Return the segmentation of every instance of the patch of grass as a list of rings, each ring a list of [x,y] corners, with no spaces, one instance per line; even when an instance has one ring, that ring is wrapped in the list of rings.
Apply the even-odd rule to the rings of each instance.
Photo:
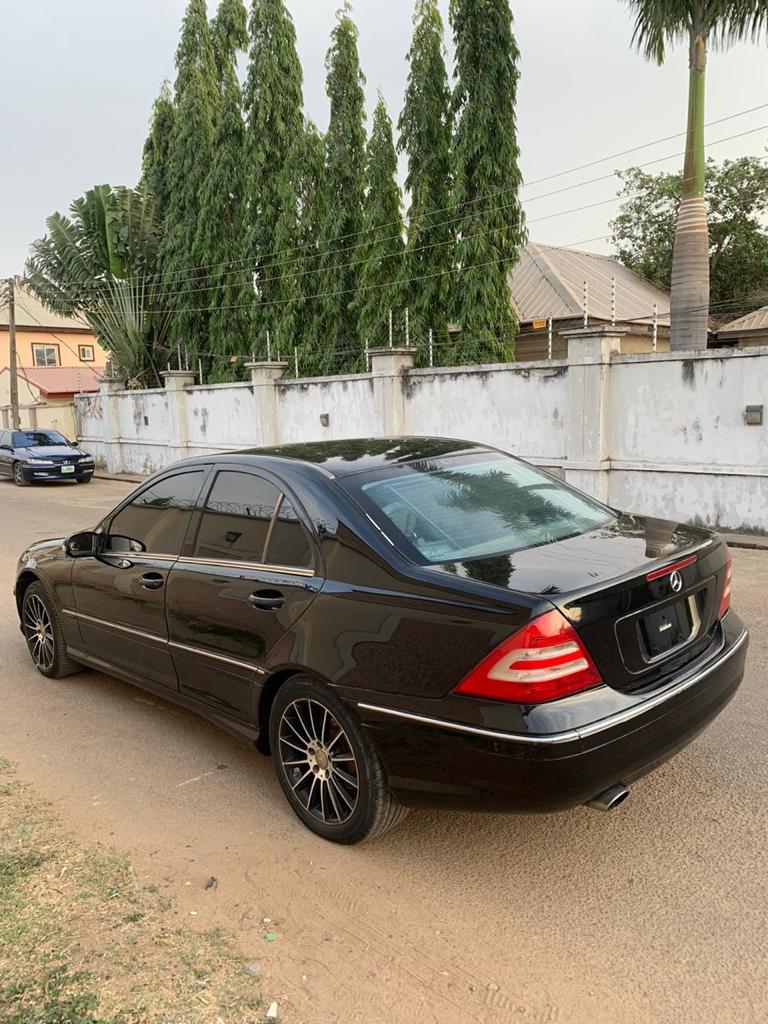
[[[172,902],[153,885],[140,886],[127,859],[103,848],[79,844],[66,834],[59,819],[31,790],[14,779],[13,766],[0,758],[0,1024],[208,1024],[220,1017],[229,1023],[259,1020],[260,996],[257,979],[250,975],[230,933],[218,928],[201,933],[176,924]]]
[[[54,967],[39,980],[32,983],[19,982],[0,990],[0,1006],[7,1007],[10,1015],[2,1019],[10,1024],[129,1024],[129,1020],[122,1015],[107,1018],[98,1013],[99,998],[95,991],[88,988],[89,978],[83,971],[73,975],[63,967]]]

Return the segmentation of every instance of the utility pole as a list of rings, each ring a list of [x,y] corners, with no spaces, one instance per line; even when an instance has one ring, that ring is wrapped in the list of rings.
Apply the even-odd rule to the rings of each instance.
[[[10,393],[11,415],[11,426],[13,430],[20,430],[18,390],[17,361],[16,340],[15,308],[14,277],[9,277],[8,282],[8,311],[9,333]]]

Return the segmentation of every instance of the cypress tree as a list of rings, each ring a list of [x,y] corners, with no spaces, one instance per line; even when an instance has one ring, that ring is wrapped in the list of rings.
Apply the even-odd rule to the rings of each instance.
[[[217,103],[216,73],[205,0],[189,0],[184,19],[176,56],[175,117],[169,155],[169,197],[165,220],[165,237],[162,255],[163,286],[169,308],[173,310],[170,332],[171,342],[186,351],[188,359],[207,346],[207,311],[206,294],[199,291],[201,272],[194,267],[193,253],[203,190],[213,154],[214,115]]]
[[[323,270],[321,275],[323,298],[318,300],[319,323],[324,345],[343,349],[339,363],[339,372],[355,362],[359,343],[354,303],[360,279],[360,264],[355,262],[362,224],[365,175],[365,119],[363,87],[365,80],[360,67],[357,44],[358,32],[349,15],[350,8],[347,3],[339,12],[326,59],[327,91],[330,101],[330,121],[325,141],[326,165],[326,217],[320,240]]]
[[[297,337],[300,353],[300,371],[303,376],[326,374],[335,371],[324,342],[320,317],[322,302],[315,297],[322,291],[322,281],[319,239],[327,218],[327,192],[325,178],[325,140],[312,121],[307,120],[297,156],[301,165],[298,194],[299,206],[298,236],[300,261],[296,262],[295,300],[290,308],[297,324],[302,325]]]
[[[452,315],[462,328],[461,361],[503,360],[513,357],[516,320],[511,306],[508,275],[527,236],[518,191],[522,181],[519,168],[515,110],[519,53],[512,31],[512,19],[508,0],[451,0],[450,15],[455,44],[455,86],[452,104],[456,118],[453,151],[453,197],[457,231],[456,271],[452,289]]]
[[[383,98],[379,95],[366,154],[366,192],[363,215],[363,233],[354,258],[360,259],[359,290],[352,303],[353,311],[358,316],[358,337],[372,346],[383,345],[387,340],[390,309],[399,319],[403,312],[403,259],[404,253],[401,191],[396,181],[397,159],[392,134],[392,126]]]
[[[253,0],[250,18],[250,59],[245,91],[245,102],[248,130],[248,158],[250,169],[251,234],[248,248],[256,273],[259,303],[255,309],[254,331],[260,346],[264,345],[267,330],[274,336],[278,318],[283,315],[280,301],[286,290],[284,277],[291,274],[293,265],[287,262],[299,255],[294,249],[297,242],[281,217],[286,207],[291,207],[296,185],[286,167],[292,149],[303,132],[302,95],[302,71],[296,48],[296,36],[293,21],[283,0]]]
[[[169,199],[169,160],[174,122],[174,110],[172,96],[168,81],[163,81],[159,95],[154,103],[150,130],[143,149],[141,186],[151,192],[154,198],[156,214],[159,224],[163,222]]]
[[[316,269],[314,265],[316,240],[307,230],[307,197],[311,134],[318,135],[310,121],[294,139],[287,153],[282,175],[282,189],[284,200],[275,224],[274,244],[280,254],[277,266],[272,270],[271,297],[274,307],[270,310],[271,338],[274,350],[286,355],[296,346],[304,352],[308,336],[302,298],[316,286]]]
[[[218,78],[222,93],[226,85],[229,67],[236,67],[237,55],[239,51],[245,50],[248,44],[247,11],[243,0],[220,0],[216,14],[211,23],[211,40]]]
[[[210,310],[208,343],[204,348],[211,353],[209,376],[216,381],[236,379],[244,361],[232,364],[230,357],[249,355],[251,314],[254,297],[249,264],[244,260],[248,232],[245,163],[245,129],[241,108],[241,92],[233,62],[226,62],[221,69],[222,77],[221,92],[214,136],[213,159],[204,187],[194,249],[195,265],[206,268],[202,273],[200,295]]]
[[[448,362],[448,311],[454,235],[450,221],[451,187],[451,96],[444,58],[443,25],[436,0],[418,0],[414,17],[415,29],[408,57],[409,71],[404,107],[399,120],[399,150],[407,154],[406,190],[410,196],[404,301],[409,308],[415,338],[420,339],[432,328],[435,342],[435,363]]]

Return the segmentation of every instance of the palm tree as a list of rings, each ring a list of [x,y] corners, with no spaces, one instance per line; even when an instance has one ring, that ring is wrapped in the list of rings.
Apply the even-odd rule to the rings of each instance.
[[[170,316],[163,311],[157,270],[161,231],[151,193],[141,186],[137,189],[99,185],[71,203],[71,218],[55,213],[47,219],[48,235],[34,242],[26,268],[26,284],[48,309],[65,315],[83,317],[109,354],[112,364],[131,379],[145,386],[161,385],[160,372],[165,369],[170,355],[167,343]]]
[[[689,48],[689,93],[686,150],[683,174],[682,200],[679,208],[673,252],[671,291],[671,348],[675,350],[706,348],[709,299],[709,250],[706,207],[704,196],[705,174],[704,110],[706,53],[709,40],[722,48],[749,38],[757,42],[768,26],[768,5],[765,0],[625,0],[636,17],[632,41],[649,60],[663,64],[668,46],[687,41]]]

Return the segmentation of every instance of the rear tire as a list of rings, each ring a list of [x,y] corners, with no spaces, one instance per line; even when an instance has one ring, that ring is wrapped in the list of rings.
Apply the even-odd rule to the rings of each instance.
[[[306,826],[320,837],[337,843],[351,845],[376,838],[398,825],[408,815],[408,809],[399,804],[387,786],[384,769],[355,717],[328,687],[306,676],[289,679],[278,691],[271,710],[269,728],[271,752],[279,782],[293,810]]]
[[[13,464],[13,478],[16,485],[22,487],[30,485],[30,481],[24,477],[23,470],[19,462]]]
[[[22,627],[30,654],[39,672],[49,678],[62,678],[73,674],[82,670],[82,666],[69,657],[59,615],[54,603],[44,586],[39,581],[29,585],[24,594],[21,613]]]

